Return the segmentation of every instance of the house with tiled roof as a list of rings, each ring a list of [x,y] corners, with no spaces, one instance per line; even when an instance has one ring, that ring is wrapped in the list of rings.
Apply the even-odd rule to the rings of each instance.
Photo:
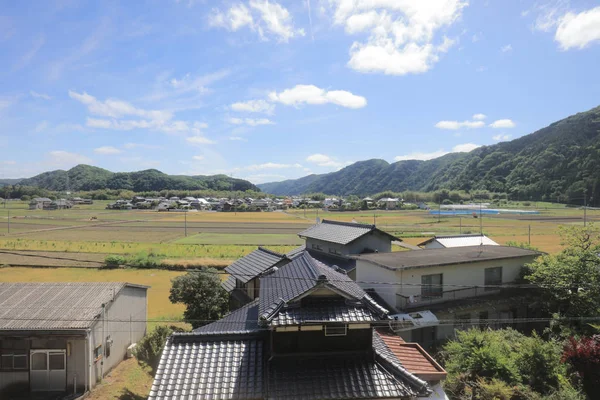
[[[390,322],[388,311],[375,302],[369,295],[345,274],[337,271],[313,258],[308,251],[297,253],[292,261],[260,277],[260,296],[222,319],[197,329],[190,333],[175,333],[167,340],[149,396],[149,400],[184,399],[413,399],[433,395],[432,385],[407,369],[385,341],[373,328]]]
[[[461,234],[457,235],[437,235],[418,244],[418,246],[425,249],[448,248],[484,245],[488,246],[492,245],[497,246],[499,244],[483,234]]]
[[[239,259],[224,269],[230,276],[222,283],[222,287],[231,295],[231,308],[236,308],[249,302],[258,297],[260,292],[260,277],[267,272],[283,265],[291,260],[285,255],[259,246],[258,249]]]
[[[392,242],[396,241],[401,242],[402,240],[378,228],[374,225],[363,224],[354,222],[345,222],[329,220],[324,220],[320,223],[316,224],[301,232],[297,235],[306,241],[304,245],[288,254],[290,256],[299,251],[308,250],[313,257],[330,266],[335,266],[344,270],[354,279],[356,265],[355,260],[350,256],[360,254],[371,253],[390,252],[392,248]]]

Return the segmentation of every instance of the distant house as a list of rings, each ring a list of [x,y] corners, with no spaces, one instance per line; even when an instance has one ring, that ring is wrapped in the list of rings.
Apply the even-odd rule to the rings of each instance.
[[[34,210],[38,209],[42,210],[49,206],[52,202],[52,200],[48,198],[35,198],[31,200],[29,204],[29,208],[30,210]]]
[[[54,201],[53,201],[48,205],[43,207],[46,210],[51,210],[68,209],[72,208],[73,204],[69,201],[64,199],[58,199]]]
[[[381,198],[377,203],[382,207],[389,210],[397,209],[401,203],[403,199],[395,198]]]
[[[497,246],[498,244],[487,236],[480,234],[463,234],[459,235],[437,235],[418,244],[418,246],[425,249],[448,248],[483,245],[492,245]]]
[[[236,308],[247,303],[258,297],[260,293],[260,277],[264,274],[291,261],[286,255],[261,247],[239,259],[224,269],[230,275],[227,280],[222,283],[223,288],[227,290],[231,295],[232,308]]]
[[[98,381],[123,360],[129,346],[141,339],[146,332],[147,300],[147,287],[125,283],[0,283],[0,380],[0,398],[10,398],[10,393],[26,393],[53,392],[56,399],[56,392],[83,393],[94,387]]]
[[[420,321],[456,320],[456,325],[429,324],[423,327],[417,326],[401,334],[404,338],[428,347],[453,336],[455,329],[484,324],[490,319],[490,325],[494,326],[493,320],[501,319],[508,320],[532,316],[526,297],[531,291],[516,290],[509,287],[519,278],[523,266],[533,262],[541,253],[516,247],[500,246],[468,246],[373,254],[356,255],[356,280],[367,291],[373,291],[383,304],[396,312],[408,314],[423,311],[431,311],[435,318],[416,318]],[[384,285],[376,285],[371,282],[384,282]]]
[[[149,400],[200,399],[235,399],[239,400],[278,399],[338,399],[399,399],[436,398],[430,383],[407,370],[394,351],[392,341],[382,337],[373,327],[390,322],[387,310],[380,306],[351,279],[314,259],[305,251],[291,262],[260,278],[261,292],[259,298],[219,320],[188,333],[175,333],[167,340],[149,396]]]
[[[336,266],[345,270],[350,276],[354,277],[355,260],[351,256],[365,253],[382,252],[390,252],[392,247],[392,241],[403,241],[372,225],[328,220],[324,220],[299,233],[298,236],[305,239],[305,246],[298,249],[306,249],[319,260],[331,266]]]

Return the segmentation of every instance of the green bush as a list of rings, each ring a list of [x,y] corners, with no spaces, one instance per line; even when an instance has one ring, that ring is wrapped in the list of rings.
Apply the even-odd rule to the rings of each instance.
[[[147,253],[143,251],[131,256],[127,260],[127,265],[133,268],[149,268],[153,269],[157,268],[161,268],[162,264],[162,258],[153,253]]]
[[[127,264],[126,263],[126,261],[125,257],[118,255],[109,255],[105,258],[105,262],[106,266],[111,267],[116,267]]]
[[[134,353],[138,361],[150,367],[154,373],[158,365],[163,349],[168,338],[173,332],[182,332],[183,329],[173,326],[157,326],[155,330],[148,334],[138,342],[135,348]]]

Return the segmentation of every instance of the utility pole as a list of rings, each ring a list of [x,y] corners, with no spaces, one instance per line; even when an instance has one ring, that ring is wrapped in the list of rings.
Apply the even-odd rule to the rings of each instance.
[[[8,214],[7,218],[8,228],[8,232],[10,235],[10,209],[7,210]]]
[[[584,189],[584,218],[583,216],[584,227],[586,227],[587,202],[587,189],[588,188]]]
[[[184,236],[187,237],[187,211],[185,211],[184,216]]]
[[[480,198],[480,208],[479,212],[480,228],[480,235],[483,236],[482,223],[482,203]]]
[[[531,225],[529,225],[528,228],[528,242],[530,246],[531,244]]]

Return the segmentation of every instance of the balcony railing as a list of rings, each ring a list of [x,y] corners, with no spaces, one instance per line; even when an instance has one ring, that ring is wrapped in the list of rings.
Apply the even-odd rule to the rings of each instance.
[[[496,294],[502,289],[500,288],[468,287],[454,290],[445,291],[438,293],[425,296],[423,295],[419,295],[407,296],[397,293],[396,307],[401,310],[404,309],[408,309],[446,302],[485,295]]]

